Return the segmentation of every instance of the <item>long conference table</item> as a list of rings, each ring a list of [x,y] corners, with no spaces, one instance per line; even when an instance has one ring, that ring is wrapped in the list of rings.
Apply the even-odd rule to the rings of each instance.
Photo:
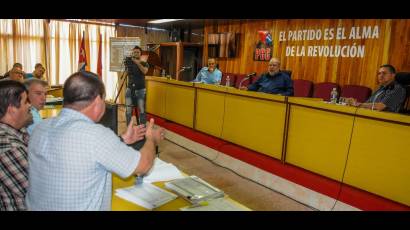
[[[179,81],[172,79],[146,76],[147,98],[146,108],[147,112],[185,126],[261,153],[271,157],[332,179],[392,200],[410,206],[410,141],[410,116],[393,113],[374,111],[366,109],[327,103],[317,99],[281,96],[240,90],[231,87]]]

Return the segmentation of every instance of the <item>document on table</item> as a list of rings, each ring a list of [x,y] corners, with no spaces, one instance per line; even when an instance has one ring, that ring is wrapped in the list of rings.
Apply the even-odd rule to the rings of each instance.
[[[166,187],[174,191],[185,199],[189,201],[194,204],[197,204],[202,201],[218,198],[224,196],[224,192],[213,186],[193,174],[192,176],[187,177],[180,179],[176,179],[165,183]]]
[[[167,181],[181,178],[185,178],[184,177],[181,173],[173,164],[169,163],[163,161],[158,158],[156,158],[153,166],[151,170],[144,177],[144,182],[152,183],[160,181]]]
[[[181,208],[180,209],[180,210],[185,211],[251,211],[251,210],[245,207],[228,200],[225,198],[216,198],[218,199],[209,200],[205,202],[205,204],[194,205]]]
[[[149,183],[141,183],[143,184],[136,185],[129,187],[116,190],[116,195],[121,198],[134,203],[150,210],[162,206],[162,205],[171,201],[177,198],[177,195],[169,192]]]

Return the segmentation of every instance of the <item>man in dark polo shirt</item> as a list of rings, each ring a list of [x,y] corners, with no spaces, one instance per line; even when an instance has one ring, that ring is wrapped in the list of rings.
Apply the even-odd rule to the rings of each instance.
[[[395,68],[391,65],[386,64],[381,66],[380,67],[377,74],[380,86],[365,103],[357,104],[361,107],[380,111],[399,112],[402,105],[405,100],[406,96],[406,92],[404,88],[399,84],[395,80],[395,76],[396,72]]]
[[[277,58],[272,58],[269,62],[268,68],[268,72],[261,75],[261,77],[255,82],[247,87],[241,87],[241,89],[246,89],[250,91],[255,91],[274,94],[277,94],[285,96],[293,96],[293,83],[288,74],[280,71],[280,60]]]
[[[145,83],[145,75],[148,70],[148,63],[141,60],[141,56],[142,50],[139,46],[134,46],[131,57],[126,59],[126,64],[128,76],[128,86],[126,90],[126,113],[127,125],[130,122],[132,114],[132,110],[134,106],[138,106],[139,114],[139,124],[146,124],[145,101],[146,92]]]

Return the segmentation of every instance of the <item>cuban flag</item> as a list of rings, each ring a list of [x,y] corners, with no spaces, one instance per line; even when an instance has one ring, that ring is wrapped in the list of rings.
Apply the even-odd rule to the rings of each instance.
[[[85,68],[87,64],[87,61],[85,48],[84,33],[83,35],[80,48],[79,53],[79,67],[78,71],[85,71]]]
[[[97,69],[97,73],[101,81],[102,79],[102,36],[100,33],[99,40],[99,45],[98,54]]]

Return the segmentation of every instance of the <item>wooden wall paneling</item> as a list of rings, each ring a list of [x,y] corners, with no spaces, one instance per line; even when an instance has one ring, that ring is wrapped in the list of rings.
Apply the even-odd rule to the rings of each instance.
[[[388,59],[391,64],[396,67],[397,71],[410,71],[410,19],[396,19],[392,21],[391,37],[390,46],[390,50]]]
[[[240,47],[238,56],[234,58],[222,58],[218,60],[222,72],[230,72],[243,74],[255,71],[259,74],[267,70],[267,62],[253,61],[253,51],[258,38],[257,30],[271,30],[273,38],[273,56],[279,57],[281,61],[281,69],[292,69],[292,78],[309,80],[316,83],[328,81],[337,83],[341,85],[352,84],[363,85],[375,89],[377,84],[376,72],[379,66],[389,62],[396,66],[398,70],[410,70],[410,59],[408,54],[410,50],[410,20],[372,19],[286,19],[272,20],[245,20],[230,22],[220,25],[205,26],[205,36],[212,30],[218,32],[241,32]],[[308,49],[305,56],[286,56],[286,47],[291,46],[307,47],[312,46],[336,46],[364,46],[364,57],[313,57],[307,55]],[[296,41],[289,40],[286,33],[287,41],[279,41],[279,31],[286,32],[305,29],[321,30],[323,39]],[[362,35],[362,27],[372,27],[378,26],[379,38],[361,38],[349,39],[351,29],[358,27]],[[336,30],[337,27],[344,27],[346,39],[336,40],[338,39],[324,40],[323,35],[324,29],[329,28]],[[207,45],[204,49],[204,56],[207,49]]]

